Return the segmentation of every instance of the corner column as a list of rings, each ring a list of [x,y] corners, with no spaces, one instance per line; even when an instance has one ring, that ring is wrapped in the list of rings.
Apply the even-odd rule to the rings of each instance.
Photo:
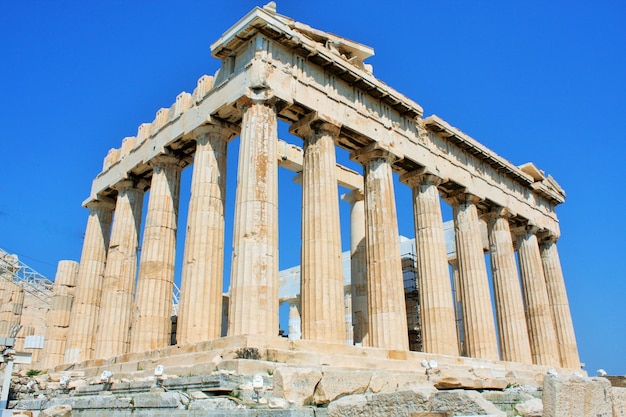
[[[234,136],[234,132],[223,127],[215,125],[201,127],[196,133],[196,149],[194,157],[190,199],[189,204],[185,245],[184,262],[182,272],[181,293],[177,326],[177,344],[194,343],[221,337],[224,248],[224,220],[226,189],[226,162],[228,141]]]
[[[302,199],[302,240],[301,287],[302,339],[342,344],[346,344],[346,332],[343,277],[341,253],[341,244],[335,150],[335,141],[339,133],[339,127],[315,118],[315,114],[311,117],[306,117],[291,127],[290,132],[304,138],[304,147],[302,181],[303,190]]]
[[[350,204],[351,263],[351,294],[353,337],[354,343],[364,346],[370,346],[369,337],[369,326],[367,296],[368,298],[366,268],[365,219],[364,196],[363,190],[358,189],[350,192],[342,196],[342,199]]]
[[[115,186],[118,192],[106,265],[104,274],[102,296],[97,332],[96,333],[94,358],[101,359],[128,353],[130,338],[129,332],[132,321],[133,304],[136,284],[137,260],[144,194],[147,184],[143,181],[123,180]]]
[[[580,369],[580,362],[574,330],[565,284],[558,252],[556,244],[556,237],[550,236],[540,244],[541,257],[546,283],[547,289],[556,335],[561,366],[565,368],[574,369]]]
[[[72,313],[66,347],[64,363],[72,363],[93,359],[93,348],[100,304],[104,271],[111,230],[112,215],[114,204],[107,201],[92,201],[86,205],[90,211],[85,232],[76,288],[76,294],[72,309]]]
[[[244,98],[239,103],[242,108],[242,125],[238,169],[238,183],[236,196],[233,241],[233,251],[228,328],[228,336],[247,334],[278,336],[279,326],[278,317],[279,291],[278,264],[278,175],[277,152],[277,125],[276,110],[271,102]]]
[[[532,364],[532,360],[519,277],[516,264],[512,237],[508,219],[509,214],[505,208],[498,208],[491,211],[484,216],[488,226],[492,275],[500,348],[501,360]]]
[[[459,354],[452,290],[450,280],[439,193],[437,188],[443,179],[431,174],[421,171],[416,171],[405,175],[400,179],[412,188],[415,229],[416,263],[421,315],[422,343],[424,352],[458,356]]]
[[[526,307],[526,316],[533,362],[538,365],[559,366],[559,356],[556,336],[552,319],[543,267],[536,234],[538,228],[527,225],[520,235],[518,241],[518,249],[522,286]]]
[[[365,217],[366,221],[366,248],[369,332],[371,346],[396,350],[409,350],[403,279],[396,209],[391,165],[395,157],[388,150],[365,148],[354,155],[355,159],[364,166]]]
[[[462,193],[450,198],[453,209],[459,278],[459,284],[463,310],[464,346],[467,356],[476,358],[498,360],[498,353],[494,320],[488,279],[479,224],[478,213],[476,203],[481,200],[477,197],[468,193]]]
[[[168,155],[160,155],[152,160],[153,170],[140,260],[133,326],[131,332],[130,352],[142,352],[170,345],[173,284],[179,197],[181,167],[179,158]]]
[[[74,299],[76,280],[78,274],[79,266],[77,262],[66,260],[59,261],[53,287],[53,294],[47,316],[47,324],[45,336],[44,348],[42,354],[42,369],[48,369],[63,364],[72,306]]]

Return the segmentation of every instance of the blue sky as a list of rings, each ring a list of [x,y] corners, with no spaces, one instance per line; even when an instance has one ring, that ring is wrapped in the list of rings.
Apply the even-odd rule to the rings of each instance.
[[[567,202],[557,208],[562,234],[559,246],[581,357],[591,375],[601,366],[611,374],[626,374],[626,274],[623,267],[626,193],[619,188],[625,180],[626,85],[626,2],[457,1],[423,2],[321,1],[279,1],[278,11],[297,20],[373,47],[377,54],[369,60],[377,77],[424,107],[424,115],[436,114],[517,165],[530,161],[554,177],[567,192]],[[134,136],[140,123],[151,122],[159,107],[169,107],[181,90],[191,92],[200,76],[214,73],[220,63],[210,56],[209,45],[258,3],[249,1],[137,1],[5,1],[0,8],[0,177],[3,185],[0,200],[0,246],[52,279],[59,259],[79,260],[88,210],[81,206],[109,148],[119,147],[124,136]],[[300,192],[289,172],[280,172],[280,267],[299,264]],[[413,237],[410,196],[407,187],[398,185],[396,197],[401,234]],[[227,222],[232,224],[237,140],[229,149]],[[179,231],[184,231],[191,170],[183,172]],[[341,207],[344,250],[349,247],[347,207]],[[280,135],[296,144],[299,140],[287,137],[284,125]],[[228,275],[231,254],[226,254],[226,270]]]

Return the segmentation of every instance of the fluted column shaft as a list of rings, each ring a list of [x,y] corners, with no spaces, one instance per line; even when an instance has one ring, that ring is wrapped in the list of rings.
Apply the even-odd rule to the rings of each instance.
[[[133,315],[133,305],[136,283],[137,256],[141,223],[144,194],[146,184],[142,181],[138,184],[130,180],[126,180],[116,185],[118,191],[115,214],[113,222],[103,282],[102,297],[94,350],[94,357],[100,359],[128,353],[130,341],[129,333]]]
[[[20,324],[25,295],[22,287],[11,281],[7,281],[7,286],[5,287],[5,291],[3,303],[0,306],[0,337],[9,337],[13,326],[16,326]],[[19,331],[20,335],[24,332],[23,331]]]
[[[478,199],[470,194],[462,194],[451,199],[455,229],[455,239],[459,272],[459,284],[462,302],[465,343],[465,351],[468,357],[498,360],[498,353],[494,319],[492,309],[490,293],[476,204]]]
[[[135,315],[131,335],[130,352],[139,352],[169,346],[171,338],[171,322],[177,225],[181,169],[179,158],[162,154],[152,161],[153,171],[140,259],[139,274],[135,304]]]
[[[518,252],[520,267],[522,287],[526,306],[526,316],[533,362],[540,365],[553,366],[559,366],[559,360],[556,335],[554,329],[542,263],[537,239],[534,228],[530,227],[521,234],[518,240]]]
[[[48,369],[62,364],[64,359],[66,344],[70,321],[72,305],[74,299],[76,280],[80,266],[77,262],[66,260],[62,260],[58,264],[54,282],[53,293],[47,317],[47,327],[45,333],[45,337],[44,348],[42,354],[42,369]]]
[[[556,335],[561,366],[570,369],[580,369],[580,362],[574,330],[564,279],[556,243],[554,239],[548,239],[540,245],[542,263],[546,281],[547,289]]]
[[[459,354],[452,291],[448,266],[446,244],[444,234],[439,193],[437,187],[442,180],[438,177],[420,172],[415,172],[403,176],[402,180],[412,187],[415,229],[416,263],[421,315],[422,344],[424,352],[434,353],[458,356]]]
[[[370,344],[375,347],[398,350],[409,350],[409,345],[399,238],[391,164],[394,156],[385,150],[375,149],[357,153],[356,158],[364,167],[364,181],[366,228],[366,244],[368,295],[368,307]]]
[[[365,216],[364,195],[363,190],[354,190],[342,197],[346,201],[350,203],[350,225],[351,247],[351,298],[352,312],[353,340],[355,344],[361,344],[364,346],[370,346],[369,339],[369,325],[367,301],[368,292],[367,287],[365,235]]]
[[[226,170],[227,142],[233,136],[230,131],[218,126],[207,126],[197,133],[187,224],[187,228],[181,286],[181,293],[177,326],[177,344],[194,343],[221,337],[224,247],[224,220],[226,189]]]
[[[278,205],[277,126],[276,111],[273,106],[266,102],[249,101],[242,103],[243,111],[238,170],[238,183],[236,196],[233,241],[233,256],[231,280],[228,335],[257,334],[272,336],[278,336],[278,291],[279,287],[278,270]]]
[[[519,277],[516,263],[512,237],[507,214],[503,208],[489,213],[486,219],[488,227],[493,286],[496,309],[496,318],[498,324],[501,360],[532,364],[532,360]]]
[[[344,294],[339,217],[339,205],[337,183],[335,149],[335,140],[340,131],[338,127],[317,120],[295,127],[294,132],[304,137],[304,147],[302,181],[303,190],[302,205],[302,236],[301,291],[302,338],[312,340],[346,344],[346,329],[344,303]]]
[[[76,287],[76,293],[72,309],[72,316],[70,320],[70,327],[67,339],[64,363],[70,363],[93,359],[93,348],[100,304],[103,278],[111,228],[113,204],[106,202],[93,202],[88,205],[90,212],[85,233]]]

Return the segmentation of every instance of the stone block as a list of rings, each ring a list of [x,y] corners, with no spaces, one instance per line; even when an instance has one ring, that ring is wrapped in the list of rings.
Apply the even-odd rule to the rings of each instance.
[[[436,390],[425,375],[425,374],[416,372],[406,373],[375,371],[372,375],[367,391],[374,393],[388,393],[400,390],[407,390],[414,387],[421,386],[429,386],[434,392]]]
[[[613,412],[613,417],[626,417],[626,388],[622,387],[617,387],[613,386],[612,390]]]
[[[532,398],[516,405],[514,408],[519,416],[542,415],[543,411],[543,404],[541,399],[536,398]]]
[[[611,390],[610,382],[604,378],[588,378],[572,375],[546,375],[544,380],[543,397],[543,417],[581,417],[585,416],[604,417],[611,417],[613,413]]]
[[[191,402],[188,408],[190,411],[193,410],[203,411],[212,410],[232,410],[237,409],[237,403],[233,400],[225,398],[213,398],[209,399],[202,399],[196,400]]]
[[[429,412],[429,397],[425,396],[421,393],[412,391],[401,391],[401,392],[374,394],[362,394],[343,397],[329,404],[328,409],[328,417],[353,417],[406,416],[412,413],[425,412]]]
[[[135,408],[184,408],[181,399],[180,394],[176,392],[160,392],[156,393],[145,393],[139,394],[134,397],[134,404]]]
[[[299,406],[312,403],[316,385],[322,378],[322,374],[318,369],[311,368],[278,367],[274,372],[274,388],[275,396],[283,398],[289,402]]]
[[[363,371],[327,370],[325,370],[320,381],[316,386],[313,400],[315,404],[320,405],[327,404],[342,396],[364,393],[368,387],[372,374],[371,372]]]
[[[435,393],[430,404],[431,406],[430,411],[447,411],[452,412],[456,415],[491,415],[501,417],[506,417],[506,413],[499,410],[490,402],[483,398],[481,394],[475,391],[465,390],[453,390]]]
[[[39,413],[39,417],[71,417],[72,413],[72,408],[68,405],[56,405],[58,406],[53,406],[46,409]]]

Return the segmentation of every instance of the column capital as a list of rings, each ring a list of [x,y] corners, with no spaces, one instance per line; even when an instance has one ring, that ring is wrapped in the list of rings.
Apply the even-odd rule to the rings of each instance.
[[[160,154],[156,156],[149,161],[149,165],[154,168],[161,166],[161,167],[166,166],[177,166],[181,169],[184,163],[184,158],[172,155],[172,154],[167,153],[165,154]]]
[[[556,243],[558,240],[560,236],[551,231],[547,230],[541,230],[537,233],[537,237],[541,244]]]
[[[114,210],[115,208],[115,202],[111,199],[104,197],[98,197],[98,199],[92,200],[87,203],[83,206],[91,210],[92,209],[101,209]]]
[[[373,160],[382,159],[386,161],[390,164],[394,162],[397,158],[395,154],[388,150],[383,148],[377,141],[365,147],[354,151],[351,155],[351,159],[363,165],[364,165]]]
[[[511,232],[516,236],[521,237],[527,234],[535,235],[539,237],[538,231],[541,230],[537,226],[527,223],[520,226],[511,228]]]
[[[413,171],[405,173],[400,176],[400,181],[405,184],[411,187],[417,186],[422,184],[426,184],[438,186],[446,180],[440,176],[427,167],[422,167]]]
[[[479,214],[480,218],[487,222],[490,220],[494,220],[500,218],[504,218],[508,220],[514,216],[514,215],[509,208],[498,206],[493,206],[489,210]]]
[[[139,178],[128,178],[120,181],[111,187],[119,192],[123,190],[127,190],[135,188],[141,191],[145,191],[148,188],[149,184],[146,180]]]
[[[274,96],[262,97],[253,97],[245,95],[236,100],[236,107],[243,112],[244,112],[251,106],[256,104],[260,104],[272,108],[276,108],[278,102],[278,98]]]
[[[446,193],[443,197],[445,201],[454,206],[459,204],[466,203],[475,204],[483,200],[483,198],[469,192],[468,192],[466,188],[461,188],[461,189],[448,193]]]
[[[355,189],[341,196],[341,199],[351,204],[352,204],[359,201],[363,201],[364,199],[364,191],[361,189]]]
[[[290,126],[289,132],[294,135],[305,138],[318,133],[328,133],[334,138],[338,137],[341,127],[340,123],[331,119],[331,118],[314,111],[306,115],[295,123]]]
[[[238,135],[240,132],[240,128],[236,125],[225,121],[219,120],[209,116],[210,122],[200,126],[190,133],[191,139],[197,142],[204,139],[213,134],[216,134],[222,137],[222,139],[228,142]]]

